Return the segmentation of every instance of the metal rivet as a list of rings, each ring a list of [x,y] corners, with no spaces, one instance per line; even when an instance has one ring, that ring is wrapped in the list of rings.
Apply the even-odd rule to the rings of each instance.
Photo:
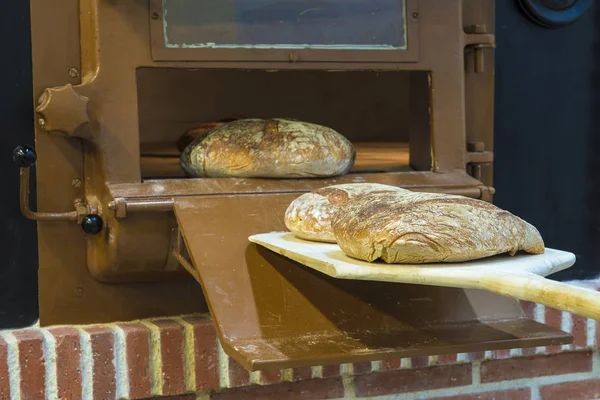
[[[83,297],[84,293],[84,289],[81,287],[77,287],[75,288],[74,289],[74,296],[75,298],[79,298]]]
[[[158,12],[154,12],[151,14],[151,18],[155,20],[159,19],[159,15]]]
[[[418,12],[414,12],[412,15],[412,17],[416,19],[417,18],[419,17],[419,13]]]
[[[68,73],[71,78],[77,78],[79,75],[79,70],[76,68],[74,67],[69,69]]]
[[[75,178],[72,182],[72,186],[75,188],[80,188],[82,186],[82,182],[81,179],[77,178]]]
[[[38,119],[38,123],[42,128],[44,127],[46,123],[44,118],[40,118]]]

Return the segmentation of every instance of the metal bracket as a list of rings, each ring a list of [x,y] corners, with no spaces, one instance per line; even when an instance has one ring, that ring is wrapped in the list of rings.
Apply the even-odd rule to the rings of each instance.
[[[483,142],[468,142],[467,145],[467,166],[470,170],[470,175],[474,178],[480,181],[481,179],[481,167],[485,165],[490,165],[493,161],[493,152],[487,151],[485,150],[485,146]]]
[[[496,48],[495,39],[495,35],[487,33],[487,29],[486,25],[473,25],[470,27],[471,33],[467,34],[465,49],[473,49],[474,59],[474,64],[473,69],[474,73],[483,73],[485,70],[485,62],[483,49],[488,48]]]
[[[118,197],[108,203],[108,209],[112,211],[117,219],[125,219],[130,212],[164,212],[173,210],[174,201],[173,198],[169,198],[146,200],[130,200],[120,197]]]
[[[487,202],[492,203],[493,201],[493,197],[495,193],[495,188],[487,186],[481,186],[480,188],[481,192],[481,196],[480,199]]]
[[[179,264],[185,268],[199,284],[200,282],[200,278],[196,270],[190,261],[188,261],[189,256],[186,248],[180,227],[174,228],[172,232],[175,236],[175,241],[172,240],[172,245],[171,254]],[[171,263],[167,263],[167,265]]]

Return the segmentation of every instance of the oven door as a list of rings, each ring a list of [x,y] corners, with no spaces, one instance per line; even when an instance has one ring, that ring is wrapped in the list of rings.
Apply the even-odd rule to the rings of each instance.
[[[175,198],[174,205],[180,239],[175,250],[176,256],[201,285],[222,344],[224,351],[249,370],[348,363],[436,354],[445,354],[533,346],[570,341],[567,334],[525,318],[516,300],[479,290],[332,278],[250,242],[247,237],[255,234],[286,230],[282,218],[272,217],[283,214],[289,204],[298,194],[284,194],[197,196]]]

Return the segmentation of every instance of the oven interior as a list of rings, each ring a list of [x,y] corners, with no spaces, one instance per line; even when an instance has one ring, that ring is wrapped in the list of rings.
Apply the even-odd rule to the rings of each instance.
[[[421,118],[421,126],[430,120],[428,102],[411,102],[411,92],[428,93],[427,71],[343,71],[309,70],[268,71],[264,70],[139,68],[137,71],[141,174],[143,180],[178,178],[184,177],[179,162],[178,140],[187,131],[207,123],[238,118],[291,118],[322,125],[335,129],[353,143],[357,152],[356,164],[349,174],[357,174],[424,170],[428,166],[411,163],[410,135],[421,135],[421,142],[430,140],[430,129],[411,132],[411,122]],[[427,158],[431,149],[421,145],[417,159]]]

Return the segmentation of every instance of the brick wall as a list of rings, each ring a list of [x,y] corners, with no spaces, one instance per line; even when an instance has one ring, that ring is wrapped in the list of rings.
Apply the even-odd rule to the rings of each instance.
[[[159,397],[174,400],[211,399],[225,400],[250,399],[332,399],[340,398],[419,399],[567,399],[571,400],[600,398],[600,351],[596,350],[600,332],[597,322],[535,304],[523,302],[524,309],[534,319],[573,333],[575,341],[572,345],[502,351],[443,355],[384,361],[249,373],[220,350],[212,322],[205,316],[158,319],[94,326],[37,328],[0,332],[0,399],[22,400],[35,399],[146,399]]]

